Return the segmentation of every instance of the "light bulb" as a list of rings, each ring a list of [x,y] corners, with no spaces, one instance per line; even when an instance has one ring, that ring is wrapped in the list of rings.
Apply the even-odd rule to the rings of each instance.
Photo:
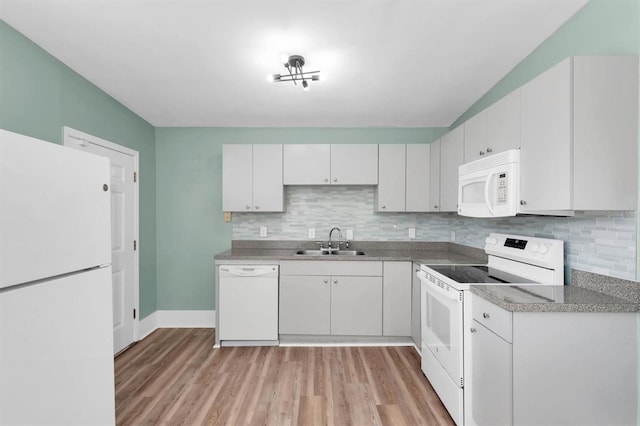
[[[270,74],[269,76],[268,74],[266,78],[268,82],[274,82],[280,80],[281,76],[280,74]]]
[[[304,91],[308,91],[309,90],[309,86],[307,81],[305,80],[304,79],[302,83],[303,89]]]
[[[312,81],[319,81],[323,80],[319,74],[317,75],[312,75]]]
[[[289,55],[284,54],[281,56],[281,60],[284,65],[288,64],[289,59]]]

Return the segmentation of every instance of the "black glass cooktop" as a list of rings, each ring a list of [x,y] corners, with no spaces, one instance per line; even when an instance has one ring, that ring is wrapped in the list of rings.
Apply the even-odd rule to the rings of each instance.
[[[532,282],[527,279],[485,266],[451,265],[428,265],[429,268],[449,278],[458,283],[473,284],[499,284],[522,283]]]

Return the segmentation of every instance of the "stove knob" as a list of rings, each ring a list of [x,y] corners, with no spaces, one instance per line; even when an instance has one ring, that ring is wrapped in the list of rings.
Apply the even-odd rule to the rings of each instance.
[[[538,251],[543,254],[546,254],[548,251],[548,247],[546,245],[542,245],[540,246]]]

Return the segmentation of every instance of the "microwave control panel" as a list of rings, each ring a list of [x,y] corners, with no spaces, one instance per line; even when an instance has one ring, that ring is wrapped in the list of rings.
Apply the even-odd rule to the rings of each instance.
[[[507,172],[499,172],[497,175],[497,201],[496,199],[497,204],[506,204],[508,200],[508,176]]]

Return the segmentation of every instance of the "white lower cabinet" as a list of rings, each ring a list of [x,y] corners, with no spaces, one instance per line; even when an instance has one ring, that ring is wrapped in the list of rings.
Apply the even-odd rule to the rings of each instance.
[[[306,335],[382,336],[382,262],[353,261],[281,261],[279,321],[279,334]]]
[[[416,348],[421,349],[421,283],[417,273],[420,269],[419,263],[413,263],[412,268],[412,276],[411,280],[412,284],[411,305],[411,336]]]
[[[412,313],[411,309],[412,297],[412,283],[411,279],[412,271],[412,262],[390,261],[383,262],[383,336],[410,336],[412,331]]]
[[[464,381],[465,425],[600,425],[604,424],[627,425],[637,424],[638,385],[637,378],[638,357],[637,334],[637,313],[519,312],[508,312],[476,295],[471,293],[471,318],[465,321],[465,376]]]

